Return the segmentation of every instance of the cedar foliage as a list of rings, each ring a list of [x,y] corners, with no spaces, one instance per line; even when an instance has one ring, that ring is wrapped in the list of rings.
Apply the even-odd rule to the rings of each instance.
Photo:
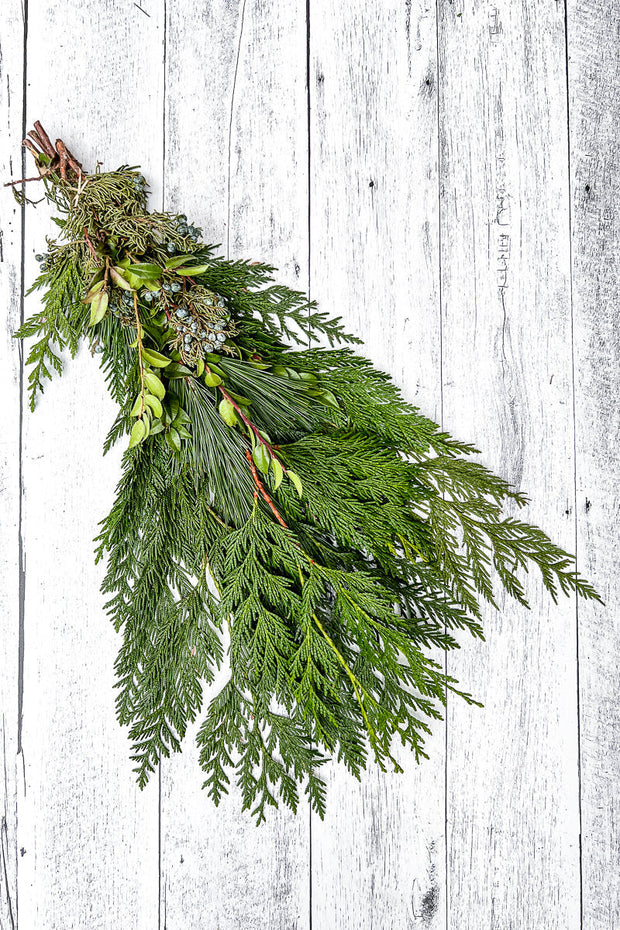
[[[16,334],[34,340],[28,357],[31,406],[53,372],[61,372],[61,351],[75,353],[83,337],[99,355],[106,383],[120,409],[104,448],[129,435],[117,497],[97,536],[97,559],[107,559],[106,608],[122,642],[116,663],[118,720],[129,729],[138,783],[143,787],[162,757],[179,750],[188,725],[203,713],[198,742],[206,789],[217,805],[234,780],[241,790],[243,807],[262,823],[268,807],[298,807],[301,787],[320,816],[325,813],[324,761],[334,756],[359,778],[370,759],[401,772],[396,756],[399,744],[424,757],[424,739],[451,691],[474,703],[429,653],[458,648],[456,632],[466,629],[482,639],[481,600],[497,606],[493,583],[527,606],[523,575],[534,564],[554,601],[560,592],[597,599],[595,589],[575,571],[574,558],[552,543],[543,531],[507,514],[526,505],[527,497],[468,457],[477,450],[452,438],[405,401],[390,378],[350,348],[357,340],[300,293],[274,283],[271,266],[220,258],[183,215],[148,212],[146,183],[135,167],[94,174],[60,169],[45,150],[37,156],[48,199],[59,209],[60,238],[50,241],[33,289],[43,291],[42,308]],[[204,687],[225,663],[226,681],[203,709]],[[330,348],[302,348],[317,339]]]

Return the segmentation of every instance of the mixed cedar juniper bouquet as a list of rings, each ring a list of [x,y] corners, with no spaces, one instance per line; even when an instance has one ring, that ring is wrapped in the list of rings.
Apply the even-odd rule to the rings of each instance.
[[[267,805],[297,807],[301,785],[320,816],[326,810],[322,763],[334,756],[359,778],[370,757],[400,772],[399,747],[409,747],[419,760],[431,720],[439,718],[448,691],[473,701],[428,653],[457,648],[456,632],[465,629],[482,638],[480,600],[495,604],[492,577],[524,605],[523,573],[534,563],[554,600],[560,591],[595,599],[596,591],[575,571],[574,560],[539,529],[502,512],[506,504],[526,505],[524,495],[468,457],[477,450],[450,437],[403,400],[390,379],[349,347],[358,342],[299,293],[274,283],[268,265],[220,258],[183,215],[147,211],[147,183],[135,167],[87,174],[59,139],[54,147],[39,123],[24,144],[34,153],[46,196],[58,209],[59,238],[49,241],[34,288],[43,291],[41,308],[16,335],[34,339],[28,358],[31,403],[61,362],[59,351],[75,355],[82,337],[89,341],[120,411],[104,444],[127,442],[117,499],[97,538],[97,559],[107,558],[107,610],[123,641],[116,663],[118,720],[129,727],[138,781],[143,787],[162,756],[178,750],[189,722],[204,715],[197,739],[206,788],[216,805],[234,780],[240,787],[244,805],[262,822]],[[203,688],[225,662],[225,683],[203,711]]]

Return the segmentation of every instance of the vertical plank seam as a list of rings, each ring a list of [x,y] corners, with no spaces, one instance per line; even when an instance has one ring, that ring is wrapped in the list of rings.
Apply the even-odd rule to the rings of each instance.
[[[161,211],[165,211],[166,185],[166,129],[167,61],[167,0],[163,2],[163,58],[162,62],[163,74],[162,97],[162,155],[161,178],[162,187],[161,200]],[[162,897],[165,893],[164,878],[162,872],[162,760],[160,752],[158,768],[158,823],[157,846],[158,896],[158,930],[165,930],[166,923],[165,902],[163,909],[163,928],[162,924]]]
[[[568,178],[568,222],[569,244],[569,290],[571,349],[571,378],[573,437],[573,478],[575,570],[578,571],[578,538],[577,475],[576,410],[575,353],[573,282],[573,195],[571,149],[570,102],[568,12],[568,2],[564,0],[564,32],[565,54],[567,160]],[[579,616],[579,600],[575,596],[575,637],[576,683],[577,746],[578,815],[579,837],[578,845],[579,857],[579,927],[583,929],[583,859],[582,836],[582,791],[580,667]]]
[[[17,755],[22,755],[24,795],[26,788],[26,782],[22,740],[24,681],[25,617],[25,557],[23,533],[23,438],[24,358],[23,343],[20,339],[18,347],[19,369],[19,418],[18,441],[18,492],[19,496],[18,511],[18,645],[17,720]],[[27,124],[27,92],[28,28],[29,0],[22,0],[23,20],[22,105],[22,118],[21,123],[22,139],[26,138]],[[24,323],[25,313],[25,241],[26,205],[23,201],[20,210],[21,229],[20,233],[20,280],[19,311],[20,325]],[[19,811],[18,805],[15,821],[15,923],[19,927],[19,882],[18,878],[19,864],[17,834]],[[21,157],[22,178],[26,176],[26,150],[22,146]],[[22,193],[25,194],[25,188],[22,184]]]
[[[230,239],[231,217],[231,173],[232,151],[232,135],[236,89],[238,72],[244,28],[246,5],[247,0],[243,0],[240,22],[239,32],[231,97],[228,138],[227,193],[227,218],[226,241],[226,258],[230,259]]]
[[[311,166],[311,91],[310,87],[311,55],[311,0],[306,0],[306,96],[307,118],[307,256],[307,280],[308,300],[311,301]],[[309,823],[308,844],[308,929],[312,930],[313,924],[313,845],[312,826],[313,818],[312,805],[309,799],[308,810]],[[308,320],[312,311],[308,307]],[[310,339],[308,339],[308,347],[310,347]]]
[[[441,148],[441,102],[440,31],[440,0],[436,0],[435,8],[436,16],[436,82],[437,168],[438,220],[438,293],[439,315],[439,370],[440,392],[440,422],[442,433],[444,428],[443,353],[443,304],[442,281],[442,195]],[[445,899],[445,929],[449,928],[449,886],[448,825],[448,693],[446,685],[444,689],[445,702],[444,719],[444,877]],[[444,675],[448,675],[448,652],[443,656]],[[447,627],[444,621],[444,633],[447,633]]]

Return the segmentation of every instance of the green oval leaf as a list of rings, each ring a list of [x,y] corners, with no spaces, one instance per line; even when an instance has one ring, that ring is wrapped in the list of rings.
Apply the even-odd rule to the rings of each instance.
[[[104,317],[107,311],[109,302],[109,297],[107,291],[103,291],[94,295],[94,296],[91,302],[91,310],[89,326],[92,327],[101,321]]]
[[[154,367],[161,368],[171,365],[171,360],[165,356],[154,350],[143,348],[142,351],[143,358]]]
[[[209,265],[205,264],[192,266],[180,267],[176,267],[176,274],[181,276],[200,275],[205,273],[209,269]]]
[[[177,255],[165,261],[165,268],[168,270],[173,270],[178,267],[187,263],[187,261],[191,259],[191,256],[187,254]]]
[[[146,394],[144,399],[145,403],[150,407],[156,417],[158,418],[162,416],[163,410],[160,400],[155,396],[151,394]]]
[[[233,405],[224,397],[220,402],[218,409],[221,416],[225,423],[232,427],[236,425],[238,421],[237,415]]]
[[[128,449],[130,449],[137,445],[144,440],[146,432],[145,423],[141,420],[137,420],[134,425],[131,431]]]
[[[277,458],[271,458],[271,467],[273,472],[274,478],[274,490],[278,489],[283,479],[283,468],[281,464]]]
[[[196,373],[197,377],[201,377],[204,373],[205,365],[203,358],[198,358],[196,364]]]
[[[166,377],[170,379],[178,379],[192,375],[192,371],[184,365],[172,361],[166,370]]]
[[[166,440],[170,448],[175,452],[181,452],[181,439],[177,430],[172,426],[165,434]]]
[[[204,379],[205,384],[210,387],[216,387],[222,383],[222,378],[216,374],[210,371],[205,374]]]
[[[132,290],[131,286],[124,275],[119,267],[113,266],[109,269],[110,276],[115,284],[120,287],[124,290],[130,291]]]
[[[252,403],[251,399],[239,394],[233,392],[229,390],[227,392],[230,396],[234,400],[241,406],[250,406]]]
[[[340,410],[340,406],[336,398],[332,392],[326,389],[321,389],[318,393],[319,398],[324,404],[335,408]]]
[[[150,392],[160,400],[164,398],[166,392],[162,381],[153,372],[145,371],[144,374],[145,382]]]
[[[296,489],[300,498],[302,497],[303,493],[303,488],[301,480],[297,474],[290,470],[287,470],[286,474],[289,479],[292,482]]]
[[[167,400],[166,409],[171,421],[175,420],[179,412],[180,407],[178,397],[173,395],[169,395]]]
[[[137,263],[129,265],[128,271],[135,276],[144,279],[156,278],[162,273],[163,269],[158,265],[151,263]]]
[[[104,285],[103,279],[100,279],[90,288],[84,299],[84,303],[90,303],[93,299],[95,295],[101,291]]]
[[[252,457],[257,468],[262,474],[267,475],[269,471],[270,463],[270,456],[264,444],[258,443],[253,450]]]

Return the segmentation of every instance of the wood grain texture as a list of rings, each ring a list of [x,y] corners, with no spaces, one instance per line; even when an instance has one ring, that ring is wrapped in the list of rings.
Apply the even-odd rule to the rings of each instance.
[[[0,338],[0,394],[3,406],[2,437],[0,444],[0,526],[3,532],[0,553],[0,928],[16,930],[18,917],[17,875],[19,858],[17,837],[18,803],[23,794],[22,759],[20,751],[21,673],[20,657],[22,556],[20,496],[20,421],[21,375],[20,354],[12,334],[20,324],[21,308],[21,265],[22,211],[5,188],[0,219],[0,304],[4,312]],[[4,28],[0,34],[0,123],[3,127],[0,149],[0,179],[22,176],[20,147],[22,131],[23,91],[23,23],[19,1],[11,0],[3,8]]]
[[[325,310],[342,315],[349,329],[364,337],[364,352],[381,367],[392,372],[409,400],[421,405],[428,416],[439,415],[440,380],[436,60],[435,7],[425,3],[342,4],[326,0],[312,0],[310,25],[311,201],[311,294]],[[443,730],[439,724],[427,745],[431,759],[420,768],[402,751],[405,775],[382,774],[372,764],[360,784],[341,767],[331,766],[326,822],[312,820],[312,926],[354,930],[358,928],[411,927],[437,928],[445,926],[444,858]]]
[[[116,411],[86,345],[63,377],[45,392],[35,412],[25,414],[23,451],[25,576],[25,619],[23,744],[26,792],[19,809],[19,917],[21,930],[56,930],[61,927],[155,926],[158,912],[157,784],[141,795],[133,781],[127,738],[114,719],[113,663],[120,642],[103,609],[104,597],[99,592],[104,566],[94,567],[94,540],[98,522],[109,510],[119,475],[120,451],[102,462],[102,443]],[[49,4],[33,0],[29,3],[27,125],[40,118],[54,139],[60,135],[91,170],[99,159],[110,169],[122,163],[142,163],[149,179],[161,182],[162,65],[162,24],[154,3],[151,17],[121,2]],[[45,250],[45,235],[53,235],[48,210],[42,205],[26,212],[25,275],[29,283],[36,275],[33,253]],[[26,313],[36,310],[36,295],[27,299]]]
[[[618,402],[618,375],[620,371],[620,143],[617,136],[620,123],[620,9],[618,5],[574,0],[568,4],[569,77],[572,201],[574,343],[576,402],[577,551],[580,569],[595,581],[607,606],[579,604],[579,653],[583,894],[583,930],[620,927],[620,804],[618,786],[620,767],[620,685],[618,679],[618,657],[620,653],[620,601],[617,588],[620,564],[618,516],[620,509],[620,408]]]
[[[21,214],[6,189],[0,195],[0,293],[6,313],[0,341],[0,389],[3,405],[0,451],[0,754],[0,930],[58,930],[66,928],[160,930],[385,930],[615,930],[620,927],[618,604],[619,274],[620,11],[603,0],[468,0],[420,0],[338,3],[333,0],[217,0],[204,4],[124,0],[4,0],[0,30],[0,180],[21,175],[22,91],[28,125],[37,118],[76,149],[86,165],[141,164],[152,189],[151,205],[186,212],[226,254],[273,262],[283,282],[304,289],[364,337],[366,354],[392,374],[408,398],[449,430],[483,449],[481,460],[525,490],[533,500],[525,515],[579,557],[579,569],[598,585],[607,607],[562,602],[555,609],[535,576],[530,579],[530,613],[501,597],[499,612],[485,611],[486,643],[466,642],[447,667],[485,705],[482,710],[449,701],[447,728],[436,724],[421,767],[405,757],[405,775],[369,771],[361,785],[336,766],[330,767],[327,820],[277,813],[258,831],[234,795],[215,810],[201,787],[194,728],[142,794],[134,786],[127,740],[114,719],[113,663],[119,643],[103,610],[92,540],[113,499],[121,451],[101,460],[101,443],[114,412],[87,346],[45,394],[34,414],[20,408],[20,358],[11,335],[21,315]],[[24,281],[35,277],[34,256],[53,229],[43,205],[26,210]],[[38,308],[36,294],[26,300],[26,315]]]
[[[261,0],[246,0],[237,4],[216,4],[188,16],[188,8],[170,9],[167,88],[166,207],[182,210],[203,228],[205,241],[222,242],[223,254],[269,262],[279,268],[278,279],[292,286],[305,288],[307,280],[307,151],[305,11],[293,2],[276,7]],[[162,766],[162,920],[169,930],[234,930],[242,926],[248,930],[306,930],[309,926],[309,814],[304,798],[297,818],[285,811],[268,814],[268,822],[258,830],[248,812],[241,813],[241,795],[235,787],[217,810],[201,786],[204,779],[195,743],[197,725],[186,735],[184,752]],[[192,139],[191,150],[181,149]]]
[[[523,518],[544,527],[556,543],[574,549],[574,501],[568,169],[564,16],[559,3],[474,2],[463,6],[440,2],[441,281],[442,285],[444,426],[485,451],[480,460],[533,498]],[[478,710],[451,699],[448,723],[448,926],[456,930],[529,927],[575,930],[579,925],[579,818],[577,764],[575,606],[566,598],[555,609],[535,574],[527,586],[532,611],[521,609],[501,594],[498,611],[485,610],[486,643],[472,643],[449,657],[447,670],[486,705]]]

